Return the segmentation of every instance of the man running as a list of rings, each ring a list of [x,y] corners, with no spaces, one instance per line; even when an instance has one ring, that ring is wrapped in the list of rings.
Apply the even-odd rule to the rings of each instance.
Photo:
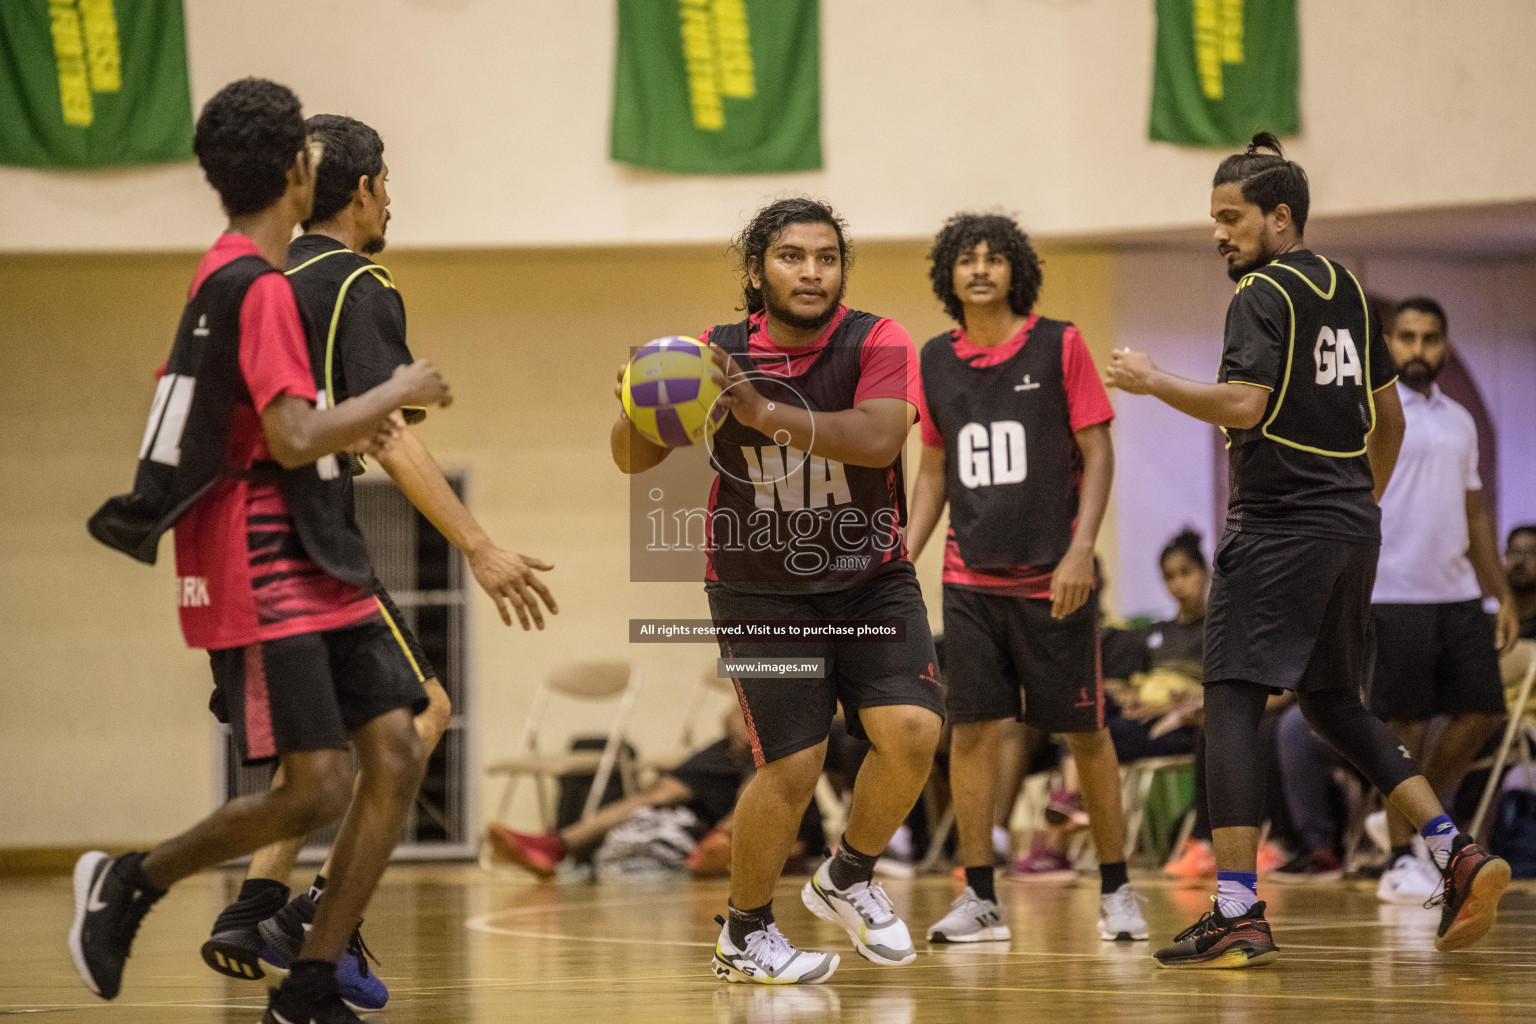
[[[303,224],[305,233],[289,245],[287,275],[306,321],[310,364],[321,369],[320,385],[330,407],[380,384],[399,366],[410,364],[404,303],[387,270],[368,259],[384,250],[391,205],[383,141],[374,129],[354,118],[317,114],[305,121],[310,138],[324,148],[316,174],[313,210]],[[555,614],[556,602],[534,572],[553,568],[544,562],[498,548],[453,491],[429,450],[413,431],[402,425],[395,443],[376,458],[417,509],[464,555],[470,569],[509,626],[515,611],[524,628],[545,628],[539,601]],[[297,955],[332,866],[328,860],[310,887],[290,900],[287,882],[305,840],[299,837],[257,851],[237,900],[221,912],[201,950],[205,962],[216,971],[238,978],[262,978],[262,960],[284,970]],[[431,703],[413,722],[428,756],[449,724],[450,701],[419,642],[384,588],[375,580],[372,586],[383,611],[405,641]],[[379,1009],[388,1001],[387,987],[369,969],[360,936],[355,936],[338,965],[338,986],[347,1003],[357,1009]],[[351,476],[364,470],[361,460],[348,456],[342,489],[348,524],[353,523]],[[413,408],[404,415],[413,424],[426,414]]]
[[[172,883],[206,868],[326,825],[344,812],[352,785],[348,741],[360,760],[357,808],[341,827],[330,889],[287,979],[271,996],[264,1023],[350,1024],[358,1020],[336,993],[335,967],[384,869],[420,780],[424,759],[411,719],[428,704],[419,676],[371,590],[366,552],[347,530],[335,455],[344,449],[383,450],[397,434],[394,416],[401,407],[449,403],[447,387],[428,363],[398,367],[386,382],[330,409],[320,405],[298,308],[282,273],[294,227],[312,213],[315,163],[297,98],[283,85],[247,78],[225,87],[206,104],[195,127],[194,151],[229,217],[228,228],[198,266],[174,346],[160,378],[132,493],[109,500],[89,522],[94,537],[152,564],[161,534],[174,526],[181,626],[188,645],[208,649],[215,683],[214,706],[227,718],[246,763],[281,762],[282,782],[266,793],[234,799],[185,833],[156,847],[115,857],[93,850],[74,869],[75,913],[68,944],[80,976],[100,997],[114,999],[140,921]],[[283,552],[287,571],[271,574],[266,556]]]
[[[1228,310],[1221,367],[1216,384],[1190,381],[1160,370],[1144,352],[1117,351],[1107,371],[1108,384],[1133,394],[1150,394],[1182,412],[1226,429],[1230,440],[1231,495],[1226,533],[1217,550],[1207,626],[1204,672],[1208,796],[1218,874],[1215,908],[1154,955],[1164,967],[1240,968],[1272,962],[1279,955],[1257,894],[1256,858],[1263,797],[1262,775],[1254,758],[1265,701],[1273,689],[1291,689],[1312,728],[1360,770],[1421,833],[1446,882],[1436,948],[1451,951],[1473,943],[1491,928],[1511,868],[1458,832],[1407,752],[1361,702],[1371,644],[1370,601],[1381,540],[1379,500],[1392,475],[1405,429],[1393,364],[1363,291],[1349,270],[1304,248],[1303,233],[1310,201],[1307,177],[1270,133],[1259,133],[1244,152],[1224,159],[1214,178],[1211,202],[1215,241],[1238,288]]]

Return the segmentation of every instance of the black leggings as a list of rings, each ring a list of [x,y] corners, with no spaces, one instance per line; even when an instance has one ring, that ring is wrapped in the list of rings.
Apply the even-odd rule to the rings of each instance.
[[[1264,765],[1260,757],[1260,725],[1268,695],[1267,687],[1234,679],[1205,686],[1205,728],[1208,747],[1206,782],[1211,827],[1259,827],[1264,805]],[[1381,793],[1389,795],[1403,782],[1421,773],[1414,761],[1405,756],[1395,736],[1364,707],[1357,692],[1342,688],[1332,688],[1298,694],[1298,705],[1312,729],[1361,772]]]

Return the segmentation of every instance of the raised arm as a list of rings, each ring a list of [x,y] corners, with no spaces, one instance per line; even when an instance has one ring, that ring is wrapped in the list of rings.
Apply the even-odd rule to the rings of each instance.
[[[1218,426],[1237,429],[1250,429],[1259,423],[1267,406],[1270,390],[1260,385],[1234,382],[1212,383],[1192,381],[1159,369],[1147,354],[1127,349],[1115,350],[1105,372],[1105,384],[1132,394],[1151,395],[1189,416]]]

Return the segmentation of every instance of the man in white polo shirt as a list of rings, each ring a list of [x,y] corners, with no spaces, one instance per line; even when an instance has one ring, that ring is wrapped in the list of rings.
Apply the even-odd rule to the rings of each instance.
[[[1471,762],[1502,722],[1505,711],[1498,656],[1515,644],[1519,625],[1514,601],[1500,562],[1494,525],[1482,496],[1475,421],[1465,408],[1445,395],[1434,383],[1449,353],[1446,315],[1437,301],[1419,296],[1397,304],[1386,338],[1399,372],[1397,387],[1407,423],[1397,467],[1382,499],[1382,550],[1372,599],[1377,656],[1369,694],[1370,709],[1393,729],[1443,800],[1452,796]],[[1409,847],[1414,829],[1389,811],[1390,868],[1381,878],[1377,895],[1385,902],[1420,904],[1440,886],[1440,871]],[[1440,715],[1449,719],[1425,750],[1426,725]],[[1489,616],[1482,607],[1485,596],[1499,599],[1498,616]]]

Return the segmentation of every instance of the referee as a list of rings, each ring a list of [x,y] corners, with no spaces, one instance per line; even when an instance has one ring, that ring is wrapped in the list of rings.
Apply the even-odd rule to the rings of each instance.
[[[1274,689],[1292,689],[1311,727],[1360,770],[1421,833],[1446,883],[1436,947],[1444,952],[1474,943],[1492,926],[1511,868],[1458,832],[1405,748],[1361,703],[1372,639],[1370,602],[1381,542],[1379,501],[1397,461],[1405,426],[1392,360],[1358,282],[1347,269],[1306,249],[1302,238],[1310,199],[1307,177],[1270,133],[1259,133],[1243,153],[1230,156],[1216,170],[1211,197],[1215,241],[1238,288],[1228,310],[1218,382],[1192,382],[1159,370],[1145,353],[1119,350],[1107,370],[1107,383],[1133,394],[1150,394],[1186,414],[1224,428],[1229,434],[1231,493],[1226,532],[1215,554],[1204,664],[1208,796],[1219,878],[1215,907],[1154,956],[1163,967],[1239,968],[1272,962],[1278,955],[1256,888],[1256,855],[1263,794],[1261,771],[1252,756],[1266,699]]]

